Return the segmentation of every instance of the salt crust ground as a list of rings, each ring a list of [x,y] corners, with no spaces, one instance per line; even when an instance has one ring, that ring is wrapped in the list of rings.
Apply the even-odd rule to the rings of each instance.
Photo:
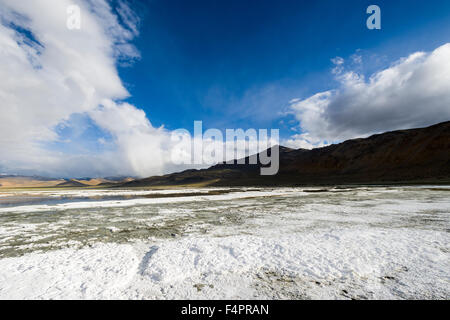
[[[327,224],[318,228],[296,230],[283,221],[287,217],[271,218],[265,221],[257,220],[265,227],[258,229],[262,233],[241,231],[237,234],[230,234],[219,228],[207,235],[192,234],[178,238],[139,240],[126,244],[110,243],[97,243],[91,247],[62,249],[43,253],[34,252],[18,257],[0,259],[0,299],[254,299],[368,299],[450,299],[450,238],[448,229],[439,230],[414,226],[399,226],[392,228],[375,224],[376,219],[391,219],[393,214],[440,209],[440,215],[444,217],[450,210],[449,199],[445,197],[438,202],[428,202],[422,200],[415,203],[405,200],[404,205],[381,203],[375,210],[390,213],[380,218],[368,214],[374,207],[367,208],[368,220],[373,219],[372,224],[360,224],[361,216],[346,210],[346,221],[352,223],[340,224],[336,216],[322,214],[331,210],[334,206],[323,202],[311,205],[309,215],[316,210],[318,220],[328,220]]]

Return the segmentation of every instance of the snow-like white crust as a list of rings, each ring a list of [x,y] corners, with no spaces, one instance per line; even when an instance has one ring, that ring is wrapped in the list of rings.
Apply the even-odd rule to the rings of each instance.
[[[44,220],[37,223],[33,219],[1,220],[12,211],[5,211],[0,217],[0,237],[0,248],[13,250],[18,237],[31,237],[27,245],[32,249],[20,256],[8,255],[0,260],[0,299],[256,299],[366,299],[400,299],[423,298],[450,299],[450,199],[448,190],[440,187],[379,188],[334,189],[327,192],[305,192],[301,189],[280,189],[242,192],[213,196],[199,196],[183,199],[184,203],[174,203],[173,198],[162,198],[163,202],[136,203],[137,199],[132,199],[130,206],[111,208],[107,205],[89,203],[93,220],[108,212],[112,218],[104,221],[105,226],[113,236],[120,234],[124,219],[149,226],[166,226],[171,221],[181,220],[188,225],[181,234],[165,237],[149,234],[148,238],[130,238],[127,243],[116,242],[113,238],[107,241],[94,241],[84,246],[77,237],[66,238],[64,233],[77,231],[68,216],[75,216],[84,210],[83,204],[74,203],[60,220],[51,223]],[[37,241],[50,235],[58,237],[53,245],[59,249],[32,250]],[[157,214],[148,214],[149,210],[157,210]]]

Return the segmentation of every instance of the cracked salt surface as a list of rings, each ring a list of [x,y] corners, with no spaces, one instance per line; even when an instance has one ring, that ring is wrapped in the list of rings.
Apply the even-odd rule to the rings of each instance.
[[[255,299],[450,299],[450,187],[423,186],[419,187],[368,187],[341,189],[331,189],[327,192],[305,192],[300,188],[238,190],[228,194],[185,197],[141,199],[131,198],[111,206],[111,201],[73,202],[69,206],[53,205],[18,206],[5,208],[0,214],[0,299],[11,299]],[[88,197],[98,189],[77,191],[79,197]]]

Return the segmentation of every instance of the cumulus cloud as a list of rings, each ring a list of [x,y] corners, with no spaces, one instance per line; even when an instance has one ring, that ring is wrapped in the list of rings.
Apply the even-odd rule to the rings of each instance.
[[[316,138],[310,137],[312,136],[308,133],[304,133],[302,134],[298,134],[294,135],[289,138],[282,141],[282,145],[290,148],[297,149],[301,148],[304,149],[310,149],[322,147],[327,145],[327,143]]]
[[[399,60],[386,69],[375,73],[366,79],[363,75],[353,71],[345,71],[337,68],[343,68],[344,63],[343,59],[335,59],[335,69],[333,69],[339,84],[338,88],[317,93],[305,99],[298,99],[291,101],[290,110],[299,122],[300,129],[304,134],[292,137],[292,144],[308,146],[318,146],[357,137],[363,137],[376,133],[392,130],[426,126],[441,122],[450,120],[450,42],[430,52],[417,52]]]
[[[124,1],[119,1],[116,15],[108,2],[101,0],[78,1],[74,0],[42,0],[30,1],[0,0],[0,79],[0,150],[0,171],[7,172],[71,176],[128,174],[140,176],[161,173],[166,169],[163,157],[170,134],[162,128],[154,128],[142,110],[121,101],[130,95],[119,78],[116,66],[121,60],[128,61],[139,58],[139,52],[130,42],[138,33],[137,25],[139,21]],[[72,154],[50,148],[48,143],[63,142],[56,129],[61,124],[69,121],[74,114],[82,114],[92,119],[99,128],[111,134],[113,146],[101,152]],[[75,4],[81,8],[81,30],[69,30],[66,26],[68,6]],[[98,144],[106,144],[104,139]]]
[[[156,128],[150,122],[151,115],[124,101],[129,95],[118,74],[117,65],[128,64],[141,57],[138,51],[130,42],[139,34],[139,18],[128,6],[126,1],[118,0],[114,8],[105,0],[38,0],[30,1],[0,0],[0,90],[0,173],[37,174],[51,176],[76,177],[126,175],[145,177],[194,167],[202,168],[234,157],[234,149],[240,155],[245,154],[246,149],[257,146],[250,140],[250,147],[243,143],[234,148],[234,143],[218,141],[218,147],[226,151],[222,157],[216,157],[210,162],[204,162],[209,150],[214,150],[215,140],[205,139],[203,149],[195,150],[191,139],[183,144],[173,138],[173,132],[162,127]],[[77,5],[81,8],[81,29],[70,30],[67,26],[67,7]],[[189,160],[184,163],[173,161],[173,155],[180,154]],[[192,162],[193,154],[198,154],[203,162]]]

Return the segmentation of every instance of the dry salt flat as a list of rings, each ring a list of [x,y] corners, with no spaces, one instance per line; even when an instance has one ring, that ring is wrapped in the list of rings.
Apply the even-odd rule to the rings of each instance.
[[[160,190],[69,190],[0,192],[0,299],[333,299],[450,299],[450,187],[435,186],[379,187],[354,187],[319,190],[312,188],[275,188]]]

